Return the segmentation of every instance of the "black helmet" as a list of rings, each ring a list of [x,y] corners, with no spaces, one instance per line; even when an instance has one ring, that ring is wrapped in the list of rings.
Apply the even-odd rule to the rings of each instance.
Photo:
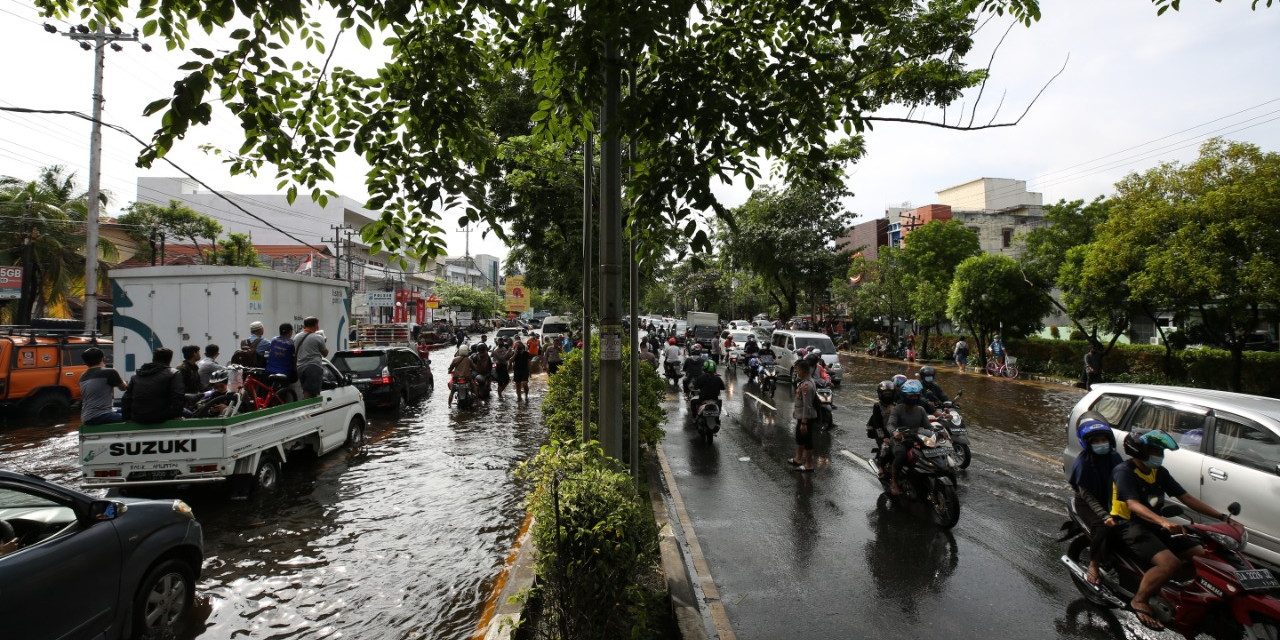
[[[472,353],[487,352],[488,348],[488,344],[481,342],[476,344],[472,345]]]
[[[877,387],[877,395],[882,402],[892,402],[895,398],[896,388],[892,380],[884,380],[879,383]]]
[[[922,367],[918,373],[918,377],[923,381],[928,382],[932,382],[933,377],[936,375],[936,369],[932,366],[927,365]]]
[[[1124,451],[1130,457],[1145,461],[1148,457],[1148,448],[1158,448],[1172,451],[1178,449],[1179,445],[1165,432],[1158,430],[1148,430],[1136,429],[1126,435],[1123,442]]]

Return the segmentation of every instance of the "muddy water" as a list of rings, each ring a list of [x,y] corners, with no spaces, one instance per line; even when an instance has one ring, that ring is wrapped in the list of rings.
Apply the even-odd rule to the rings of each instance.
[[[512,387],[504,400],[493,400],[489,407],[467,412],[445,406],[447,351],[433,358],[436,393],[400,414],[372,414],[366,447],[355,455],[340,451],[316,460],[301,460],[287,464],[279,491],[241,501],[229,500],[223,490],[210,489],[183,494],[204,526],[206,558],[188,638],[407,638],[460,639],[472,637],[484,605],[523,517],[523,490],[512,480],[511,471],[546,440],[538,415],[546,376],[535,376],[531,383],[532,401],[516,404]],[[79,480],[76,424],[51,427],[13,426],[0,430],[0,468],[36,474],[74,488]]]

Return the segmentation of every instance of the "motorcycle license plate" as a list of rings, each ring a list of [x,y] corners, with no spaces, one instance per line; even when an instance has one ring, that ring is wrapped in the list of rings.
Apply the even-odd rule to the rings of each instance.
[[[951,428],[950,431],[952,435],[967,435],[967,428]]]
[[[1246,590],[1267,590],[1276,588],[1280,588],[1280,581],[1269,571],[1265,569],[1251,569],[1249,570],[1239,570],[1234,572],[1236,578]]]
[[[946,449],[939,447],[937,448],[927,448],[923,450],[925,457],[932,458],[941,458],[946,456],[948,452]]]

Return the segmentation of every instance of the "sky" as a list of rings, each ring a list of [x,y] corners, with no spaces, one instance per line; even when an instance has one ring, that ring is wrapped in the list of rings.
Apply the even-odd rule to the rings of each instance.
[[[998,48],[974,122],[1010,122],[1031,108],[1015,127],[957,132],[916,124],[879,123],[866,135],[867,155],[849,170],[847,185],[854,194],[845,204],[862,220],[882,216],[887,206],[922,206],[936,201],[936,191],[982,177],[1022,179],[1048,203],[1110,194],[1115,181],[1163,162],[1192,160],[1202,142],[1214,134],[1280,152],[1280,8],[1249,10],[1249,0],[1182,0],[1182,10],[1157,17],[1150,0],[1041,0],[1043,19],[1029,27],[1015,25]],[[91,112],[92,56],[62,35],[44,32],[36,9],[26,0],[0,0],[0,105]],[[0,112],[0,174],[33,180],[42,166],[64,164],[87,184],[89,123],[63,116],[22,116]],[[124,126],[145,139],[157,125],[140,115],[146,103],[167,95],[189,53],[167,51],[157,38],[149,54],[132,42],[106,54],[104,120]],[[226,143],[240,139],[239,129],[229,117],[215,117],[213,124],[181,141],[168,157],[216,189],[251,194],[275,192],[275,180],[229,175],[220,161],[197,148],[204,142]],[[166,165],[143,171],[133,165],[138,146],[119,133],[105,131],[102,185],[116,196],[108,216],[136,198],[136,177],[178,175]],[[354,156],[346,156],[336,171],[335,191],[362,202],[366,197],[364,168]],[[1003,17],[982,28],[970,62],[985,66],[1011,21]],[[352,37],[342,43],[335,61],[363,72],[373,68],[378,54],[362,51]],[[506,256],[506,249],[495,237],[471,233],[470,252]],[[717,187],[717,194],[728,207],[742,203],[750,193],[741,181]],[[449,253],[462,254],[465,237],[447,217]],[[913,116],[938,121],[943,116],[936,108]],[[964,113],[972,110],[976,89],[965,97]],[[948,110],[948,122],[957,122],[959,104]],[[1065,62],[1065,70],[1030,104]],[[881,115],[906,115],[895,107]],[[63,32],[69,23],[51,22]]]

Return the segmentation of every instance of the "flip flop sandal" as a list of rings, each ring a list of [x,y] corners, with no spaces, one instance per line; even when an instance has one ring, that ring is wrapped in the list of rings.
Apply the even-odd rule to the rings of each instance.
[[[1155,618],[1154,611],[1148,605],[1145,609],[1131,606],[1129,607],[1143,626],[1153,631],[1164,631],[1167,629]]]

